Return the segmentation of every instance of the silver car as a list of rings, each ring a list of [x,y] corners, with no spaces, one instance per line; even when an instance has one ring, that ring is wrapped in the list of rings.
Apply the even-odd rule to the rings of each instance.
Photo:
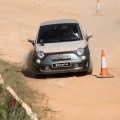
[[[55,74],[60,73],[79,72],[83,72],[86,74],[92,74],[92,64],[89,47],[88,43],[88,39],[94,35],[90,34],[86,34],[85,36],[80,25],[77,20],[73,19],[63,19],[61,20],[54,20],[41,23],[40,28],[39,28],[36,40],[32,39],[28,39],[28,41],[32,43],[34,47],[34,52],[32,58],[32,72],[34,76],[38,75],[38,74],[42,75],[43,74]]]

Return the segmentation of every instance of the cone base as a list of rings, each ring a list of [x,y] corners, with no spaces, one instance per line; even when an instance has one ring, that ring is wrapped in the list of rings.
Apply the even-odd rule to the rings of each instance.
[[[109,75],[94,75],[98,78],[113,78],[115,76]]]
[[[101,11],[96,11],[96,15],[101,15]]]

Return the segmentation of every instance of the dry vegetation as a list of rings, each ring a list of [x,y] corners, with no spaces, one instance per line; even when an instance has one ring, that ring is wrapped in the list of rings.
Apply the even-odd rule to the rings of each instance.
[[[41,93],[41,94],[36,91],[33,91],[26,83],[26,79],[23,74],[21,70],[21,68],[16,65],[11,64],[6,62],[2,60],[0,60],[0,73],[4,79],[5,85],[10,86],[13,88],[20,98],[25,102],[32,108],[33,112],[35,112],[37,113],[40,120],[54,120],[54,114],[57,112],[52,111],[48,104],[48,99],[45,95]],[[16,120],[16,117],[19,117],[20,113],[18,113],[12,116],[12,115],[14,112],[15,111],[11,111],[7,106],[8,103],[9,105],[9,100],[8,93],[6,93],[4,89],[0,91],[0,101],[6,101],[4,105],[0,106],[0,116],[4,117],[4,120]],[[22,118],[19,120],[30,120],[27,118]],[[22,108],[18,107],[18,110]],[[9,111],[7,114],[8,109]]]

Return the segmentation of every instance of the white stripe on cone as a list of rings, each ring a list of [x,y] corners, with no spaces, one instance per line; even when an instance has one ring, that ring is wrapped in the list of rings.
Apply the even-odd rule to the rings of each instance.
[[[102,69],[103,68],[107,68],[106,59],[105,57],[102,57],[101,64]]]
[[[100,4],[101,3],[97,3],[97,7],[96,5],[97,10],[100,10],[101,9]]]

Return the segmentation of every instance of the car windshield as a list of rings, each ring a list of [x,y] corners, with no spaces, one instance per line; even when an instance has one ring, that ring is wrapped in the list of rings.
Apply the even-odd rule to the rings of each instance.
[[[79,25],[76,23],[70,23],[72,24],[68,23],[70,24],[57,24],[49,25],[41,26],[39,31],[37,43],[42,43],[40,42],[47,43],[62,42],[73,41],[82,40],[83,38],[83,37],[80,30]]]

